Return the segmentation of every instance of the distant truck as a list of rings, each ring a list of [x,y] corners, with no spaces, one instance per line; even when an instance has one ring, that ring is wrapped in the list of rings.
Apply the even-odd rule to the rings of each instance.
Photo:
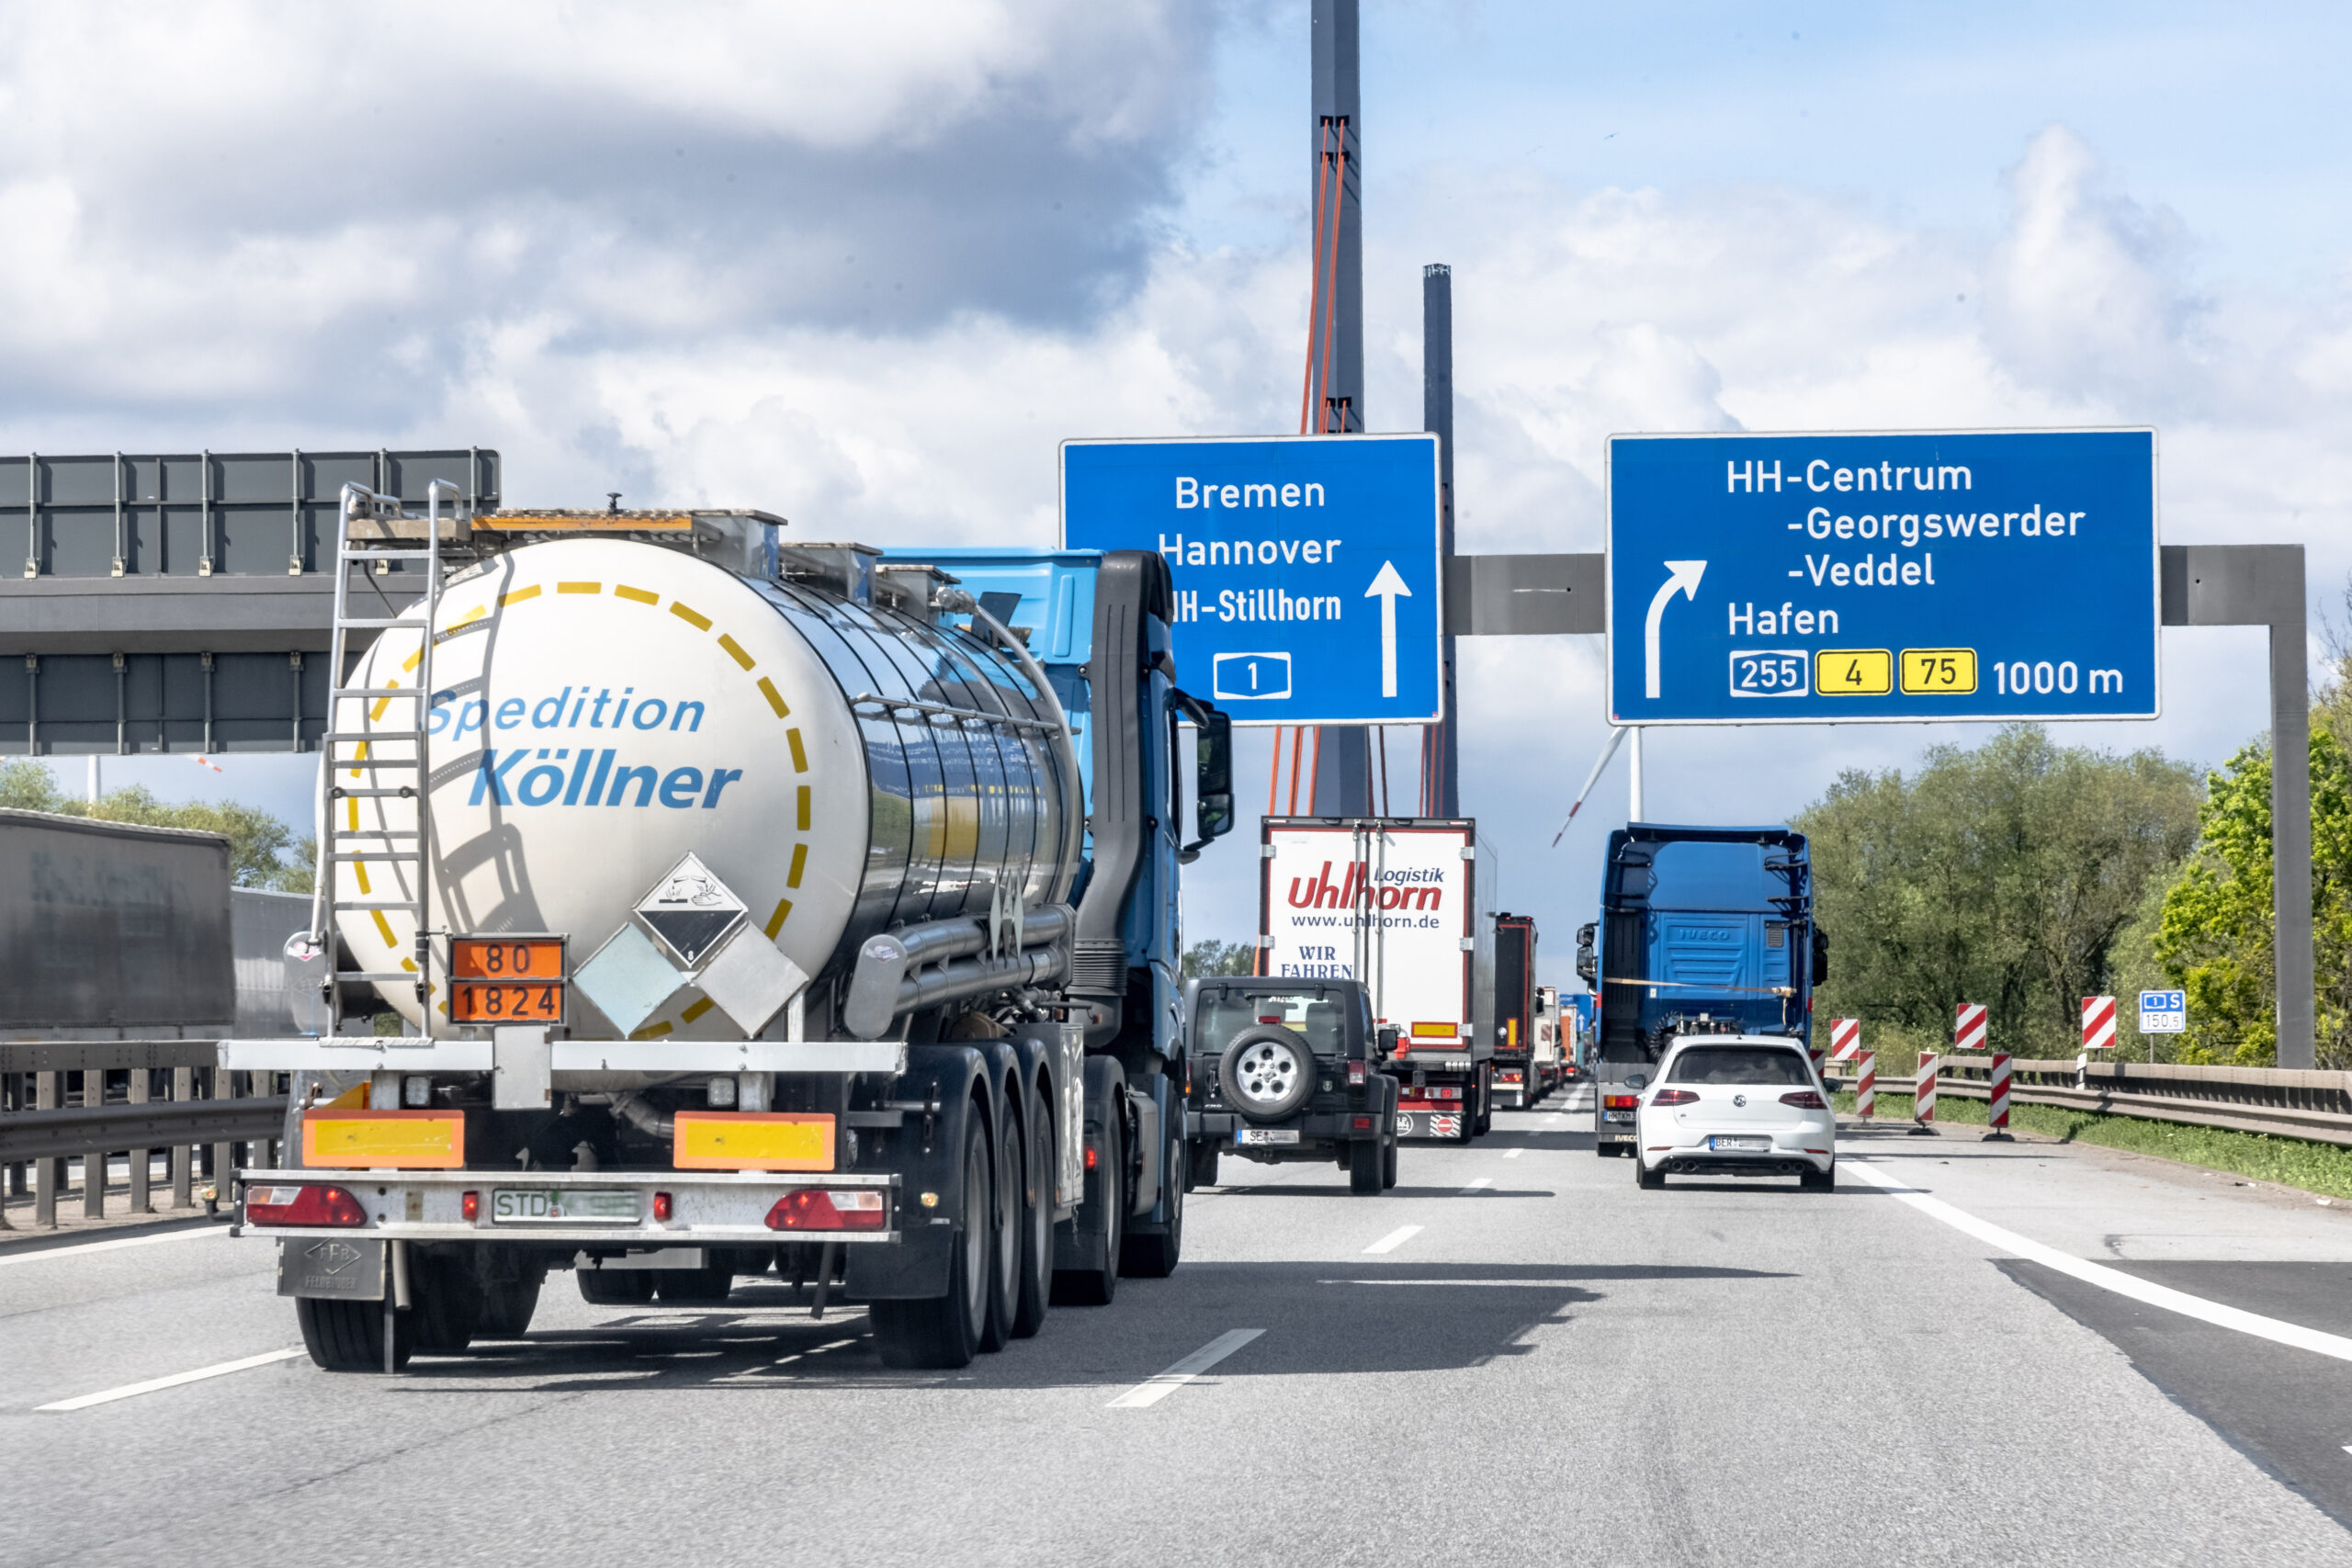
[[[1566,1062],[1564,1022],[1559,996],[1555,987],[1537,987],[1535,1005],[1534,1063],[1538,1086],[1537,1098],[1539,1101],[1565,1082]]]
[[[1596,1021],[1595,998],[1589,991],[1566,993],[1559,998],[1563,1081],[1574,1082],[1589,1075],[1595,1044]]]
[[[1493,1009],[1496,1032],[1493,1079],[1496,1104],[1504,1109],[1527,1109],[1537,1103],[1548,1088],[1538,1062],[1537,1039],[1539,1015],[1535,983],[1537,931],[1533,917],[1505,912],[1494,916],[1495,987]]]
[[[1468,1143],[1490,1126],[1495,1045],[1493,928],[1476,914],[1479,890],[1493,886],[1492,869],[1471,818],[1265,818],[1261,868],[1261,973],[1279,979],[1359,978],[1366,987],[1385,1054],[1381,1067],[1398,1082],[1396,1132],[1400,1139]]]
[[[1634,1109],[1658,1059],[1676,1038],[1694,1032],[1784,1036],[1809,1049],[1812,989],[1826,978],[1827,938],[1814,922],[1808,846],[1804,836],[1785,827],[1704,828],[1634,823],[1610,835],[1603,872],[1600,919],[1579,931],[1578,974],[1595,989],[1599,1014],[1595,1109],[1596,1151],[1604,1157],[1634,1149]]]

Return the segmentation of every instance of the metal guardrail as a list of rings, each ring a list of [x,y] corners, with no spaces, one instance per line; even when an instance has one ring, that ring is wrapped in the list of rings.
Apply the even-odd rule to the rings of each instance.
[[[2352,1073],[2335,1071],[2012,1058],[2011,1100],[2352,1146]],[[1990,1062],[1983,1056],[1949,1055],[1938,1056],[1938,1094],[1979,1100],[1989,1098]],[[1878,1079],[1881,1093],[1912,1093],[1917,1079],[1883,1076]],[[1854,1079],[1835,1078],[1831,1087],[1850,1091]]]
[[[217,1041],[167,1040],[0,1043],[0,1179],[9,1198],[24,1195],[29,1173],[35,1224],[48,1228],[57,1224],[57,1201],[68,1185],[70,1158],[83,1161],[82,1213],[90,1220],[104,1217],[109,1156],[129,1151],[129,1203],[132,1213],[152,1213],[153,1153],[169,1152],[172,1209],[194,1208],[199,1172],[232,1172],[241,1163],[264,1164],[282,1131],[287,1098],[251,1090],[272,1087],[271,1075],[220,1071]],[[109,1075],[124,1075],[123,1099],[108,1100]],[[241,1162],[238,1145],[251,1145],[254,1157]],[[0,1229],[12,1228],[0,1210]]]

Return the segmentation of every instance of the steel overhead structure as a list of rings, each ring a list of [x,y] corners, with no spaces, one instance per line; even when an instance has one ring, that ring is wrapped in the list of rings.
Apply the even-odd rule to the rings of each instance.
[[[2269,637],[2278,1066],[2288,1070],[2315,1066],[2309,758],[2309,704],[2304,547],[2300,545],[2162,546],[2160,556],[2161,626],[2264,626]],[[1603,554],[1453,557],[1449,560],[1443,634],[1449,638],[1465,636],[1600,634],[1608,631]]]

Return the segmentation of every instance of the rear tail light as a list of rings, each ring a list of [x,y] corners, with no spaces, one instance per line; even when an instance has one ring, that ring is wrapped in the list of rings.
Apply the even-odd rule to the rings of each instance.
[[[1638,1096],[1631,1095],[1606,1095],[1601,1098],[1605,1109],[1631,1109],[1638,1104]]]
[[[1361,1132],[1370,1130],[1372,1126],[1372,1118],[1368,1116],[1354,1116],[1352,1120],[1352,1130]]]
[[[807,1188],[791,1191],[775,1202],[765,1218],[766,1227],[776,1230],[882,1230],[887,1228],[887,1209],[882,1192],[872,1189],[835,1190]]]
[[[1780,1097],[1781,1103],[1801,1109],[1815,1110],[1827,1109],[1826,1103],[1817,1092],[1810,1089],[1790,1092]]]
[[[1351,1086],[1362,1086],[1367,1082],[1368,1075],[1368,1065],[1363,1061],[1350,1061],[1347,1065],[1347,1079]]]
[[[1682,1089],[1664,1089],[1655,1092],[1650,1102],[1653,1107],[1695,1103],[1699,1098],[1695,1091]]]
[[[308,1186],[255,1186],[247,1191],[245,1217],[249,1224],[264,1224],[355,1227],[366,1224],[367,1215],[358,1200],[343,1187]]]
[[[1266,1025],[1279,1025],[1284,1022],[1283,1015],[1258,1015],[1255,1021],[1258,1024]]]
[[[1098,1152],[1094,1144],[1089,1143],[1084,1149],[1084,1168],[1089,1171],[1094,1170],[1098,1164]]]
[[[666,1223],[672,1219],[673,1212],[673,1198],[671,1192],[656,1190],[652,1195],[651,1201],[652,1217],[656,1222]]]
[[[479,1190],[466,1190],[461,1193],[461,1211],[463,1219],[469,1224],[479,1221],[481,1208],[481,1196]]]

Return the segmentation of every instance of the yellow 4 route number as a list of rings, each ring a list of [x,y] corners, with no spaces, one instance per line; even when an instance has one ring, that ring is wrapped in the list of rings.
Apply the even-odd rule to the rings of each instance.
[[[1815,689],[1824,695],[1886,695],[1892,691],[1894,658],[1888,649],[1826,650],[1815,653]]]

